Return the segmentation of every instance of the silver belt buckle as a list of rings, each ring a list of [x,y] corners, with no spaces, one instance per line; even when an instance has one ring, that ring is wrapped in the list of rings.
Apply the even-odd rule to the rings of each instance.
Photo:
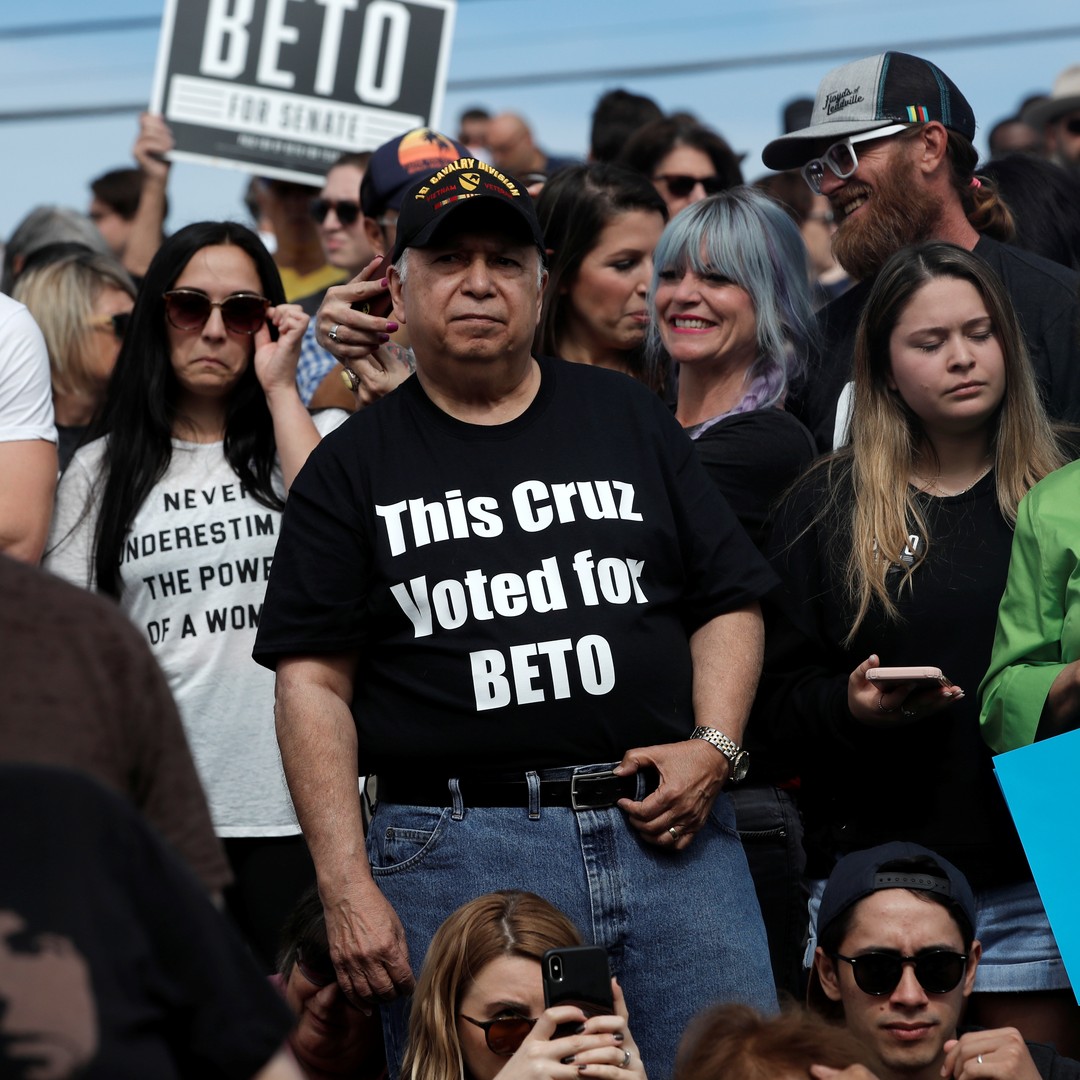
[[[575,773],[571,778],[571,808],[575,811],[608,808],[615,805],[613,801],[602,804],[592,803],[578,804],[578,784],[579,780],[584,782],[610,779],[614,777],[613,771],[609,770],[605,772],[584,774]],[[582,798],[586,798],[586,793],[582,791]]]

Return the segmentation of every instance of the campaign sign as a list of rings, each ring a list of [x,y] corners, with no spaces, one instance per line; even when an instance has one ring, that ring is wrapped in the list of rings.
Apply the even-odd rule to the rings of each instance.
[[[177,142],[172,157],[242,169],[261,175],[320,183],[328,166],[343,152],[370,150],[412,128],[437,125],[444,92],[456,0],[166,0],[151,107],[166,118]]]
[[[1076,837],[1080,828],[1080,803],[1076,796],[1076,783],[1080,770],[1080,734],[1077,730],[1022,747],[994,758],[996,774],[1023,845],[1076,999],[1080,1004],[1080,921],[1077,917],[1077,898],[1080,893],[1080,862],[1077,858]]]

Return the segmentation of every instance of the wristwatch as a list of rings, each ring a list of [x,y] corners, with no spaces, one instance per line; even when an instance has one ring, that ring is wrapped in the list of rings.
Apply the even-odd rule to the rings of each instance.
[[[733,740],[717,729],[705,726],[698,726],[689,738],[706,741],[719,751],[729,760],[731,767],[731,777],[734,782],[740,782],[746,777],[749,767],[749,756],[748,752],[740,748]]]

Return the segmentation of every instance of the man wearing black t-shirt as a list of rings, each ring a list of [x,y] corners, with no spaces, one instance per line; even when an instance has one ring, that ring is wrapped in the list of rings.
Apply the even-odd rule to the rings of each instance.
[[[930,62],[904,53],[888,52],[840,66],[826,75],[819,88],[809,126],[773,140],[763,149],[763,163],[776,170],[800,167],[811,189],[828,197],[839,225],[833,239],[834,255],[859,284],[824,307],[819,316],[822,332],[820,361],[790,397],[787,406],[811,429],[822,452],[847,443],[855,333],[875,275],[893,253],[908,245],[932,239],[954,243],[981,256],[999,275],[1017,310],[1044,401],[1052,418],[1080,423],[1080,275],[1039,256],[1000,242],[1012,235],[1011,219],[989,181],[976,176],[975,119],[970,105],[947,75]]]
[[[544,285],[543,240],[530,200],[512,179],[468,157],[426,176],[404,199],[389,279],[396,319],[409,328],[418,374],[322,442],[292,489],[260,624],[255,659],[277,667],[279,741],[294,802],[316,864],[331,951],[343,987],[355,1000],[388,1002],[408,992],[434,930],[460,903],[497,888],[526,888],[546,896],[608,951],[629,1005],[636,1042],[652,1076],[670,1073],[679,1031],[707,1000],[736,999],[769,1009],[774,1001],[763,929],[723,783],[746,764],[738,743],[759,672],[762,632],[757,600],[774,581],[660,400],[624,375],[530,355]],[[359,768],[379,775],[379,802],[365,846],[355,780]],[[404,1012],[399,1001],[386,1012],[387,1051],[392,1071],[402,1052]],[[378,335],[345,327],[337,331],[346,344],[378,347]],[[625,1055],[613,1042],[603,1050],[617,1066]]]

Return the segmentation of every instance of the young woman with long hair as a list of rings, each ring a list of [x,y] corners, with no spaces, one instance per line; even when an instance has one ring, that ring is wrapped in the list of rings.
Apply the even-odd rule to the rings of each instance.
[[[535,205],[548,250],[548,281],[535,341],[537,353],[622,371],[659,390],[663,382],[663,370],[646,366],[643,347],[649,320],[647,292],[652,273],[652,255],[668,217],[664,202],[645,178],[619,165],[594,164],[565,167],[544,188]]]
[[[281,772],[273,724],[274,675],[253,664],[250,658],[286,491],[321,434],[295,390],[295,369],[307,315],[286,303],[275,265],[256,235],[238,224],[206,222],[189,225],[165,241],[148,269],[92,436],[98,436],[76,453],[60,484],[46,565],[71,581],[114,597],[149,638],[178,704],[219,836],[223,837],[237,881],[226,896],[231,911],[270,965],[279,926],[313,873]],[[325,430],[347,414],[335,413],[319,420]]]
[[[1064,970],[979,732],[975,691],[989,663],[998,603],[1004,588],[1016,508],[1026,489],[1066,460],[1040,402],[1015,313],[999,280],[980,258],[961,248],[935,241],[902,250],[889,260],[874,283],[857,336],[852,444],[812,469],[782,504],[771,547],[785,585],[767,635],[766,668],[757,709],[775,736],[801,755],[809,878],[821,880],[842,853],[898,838],[939,850],[965,872],[979,896],[983,956],[974,999],[978,1020],[988,1026],[1018,1025],[1029,1039],[1056,1038]],[[942,669],[946,681],[877,682],[871,668],[925,666]]]
[[[407,1047],[401,1073],[404,1080],[536,1080],[568,1076],[596,1077],[602,1080],[645,1080],[645,1070],[628,1026],[626,1009],[617,983],[613,982],[616,1015],[585,1018],[575,1006],[544,1007],[541,961],[546,950],[581,945],[581,934],[567,917],[547,901],[530,892],[506,891],[483,895],[463,905],[445,920],[431,942],[413,997]],[[553,1039],[558,1023],[585,1023],[583,1032]]]

